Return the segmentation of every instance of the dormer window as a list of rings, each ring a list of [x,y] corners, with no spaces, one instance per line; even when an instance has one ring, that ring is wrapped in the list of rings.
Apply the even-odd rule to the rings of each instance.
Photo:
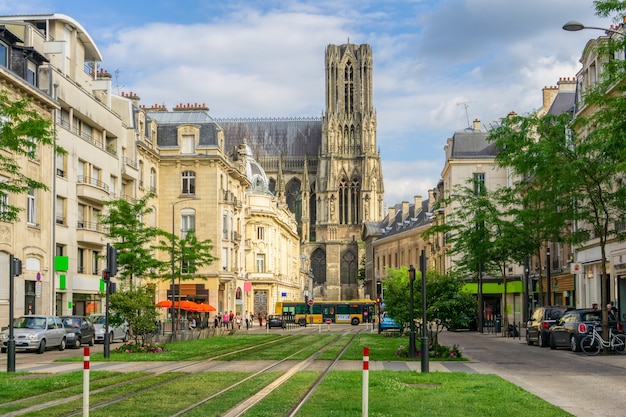
[[[8,64],[8,49],[7,45],[2,42],[0,42],[0,66],[7,68]]]

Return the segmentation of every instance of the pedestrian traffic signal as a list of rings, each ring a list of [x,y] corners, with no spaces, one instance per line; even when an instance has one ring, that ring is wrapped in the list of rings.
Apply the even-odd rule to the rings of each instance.
[[[304,298],[305,304],[308,304],[309,297],[307,296],[309,295],[305,295]]]

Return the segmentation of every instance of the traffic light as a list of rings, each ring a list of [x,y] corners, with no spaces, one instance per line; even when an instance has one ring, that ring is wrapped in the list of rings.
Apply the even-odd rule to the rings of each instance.
[[[116,275],[117,273],[117,259],[118,251],[114,247],[107,243],[107,254],[106,271],[103,275],[103,279],[107,280]]]
[[[13,258],[13,275],[16,276],[20,276],[22,273],[22,263],[21,259],[15,258]]]
[[[380,304],[382,300],[381,297],[378,297],[376,300],[377,303]]]
[[[304,298],[305,304],[308,304],[309,297],[307,296],[309,295],[305,295]]]
[[[376,283],[376,290],[377,296],[380,296],[382,292],[382,283],[379,279]]]

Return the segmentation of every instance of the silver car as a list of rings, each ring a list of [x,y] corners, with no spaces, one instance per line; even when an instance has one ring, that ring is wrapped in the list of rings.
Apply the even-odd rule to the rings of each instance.
[[[49,347],[57,347],[60,352],[66,348],[66,332],[61,320],[58,316],[27,315],[18,318],[14,320],[13,329],[13,333],[16,349],[35,350],[41,355]],[[7,329],[0,333],[0,339],[2,343],[0,349],[3,353],[7,351],[9,338],[9,330]]]
[[[104,343],[105,337],[105,333],[104,329],[105,325],[105,314],[94,314],[89,316],[89,318],[94,325],[95,331],[95,341],[97,342]],[[128,323],[124,322],[118,326],[112,326],[109,322],[109,343],[116,339],[125,342],[129,339]]]

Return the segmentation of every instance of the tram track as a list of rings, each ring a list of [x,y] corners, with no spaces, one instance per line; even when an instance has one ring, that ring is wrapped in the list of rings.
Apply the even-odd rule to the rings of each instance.
[[[331,338],[325,337],[326,341],[311,342],[301,339],[321,332],[321,328],[310,327],[291,335],[286,334],[277,339],[231,350],[226,349],[208,358],[205,352],[189,358],[193,360],[177,363],[167,362],[161,363],[157,362],[138,377],[115,383],[91,391],[92,398],[96,399],[99,394],[100,399],[89,407],[90,411],[100,409],[143,395],[151,396],[150,392],[159,392],[184,383],[184,379],[194,374],[219,371],[223,365],[227,372],[231,372],[239,366],[238,356],[246,356],[258,350],[267,350],[277,352],[283,350],[291,350],[288,355],[279,360],[269,359],[274,362],[224,387],[218,387],[218,392],[212,393],[179,411],[169,409],[167,413],[173,416],[181,416],[198,409],[222,395],[243,386],[248,381],[265,375],[265,379],[274,372],[287,366],[289,370],[278,377],[271,375],[272,383],[265,382],[244,401],[235,405],[223,415],[232,416],[240,416],[267,396],[298,372],[305,369],[324,352],[333,347],[338,351],[331,363],[294,407],[294,414],[309,399],[315,389],[323,380],[355,338],[362,330],[348,330]],[[76,385],[56,391],[55,399],[50,399],[50,392],[2,404],[1,407],[23,404],[41,398],[40,403],[3,414],[7,416],[15,416],[39,413],[43,415],[72,416],[80,415],[83,411],[81,407],[72,405],[64,411],[56,408],[61,408],[65,405],[78,402],[82,398],[82,394],[76,394]],[[341,339],[345,344],[342,349],[336,345]],[[159,380],[164,374],[170,376],[165,380]],[[345,335],[352,337],[346,344]],[[137,384],[137,389],[133,389],[133,384]],[[318,342],[321,347],[314,347]],[[304,346],[300,350],[298,344]],[[131,371],[131,366],[125,371]]]
[[[301,337],[301,335],[286,335],[280,338],[235,350],[230,350],[220,354],[207,358],[205,354],[190,357],[182,363],[177,366],[172,367],[170,362],[154,362],[154,368],[148,370],[149,374],[110,385],[91,391],[90,396],[124,387],[130,384],[135,384],[165,373],[174,373],[181,372],[184,374],[162,383],[100,403],[90,406],[90,410],[94,410],[98,408],[116,403],[148,391],[162,387],[168,383],[172,383],[184,377],[191,372],[197,372],[199,362],[210,362],[219,361],[231,356],[266,348],[277,343],[284,344],[292,343],[294,339]],[[17,416],[46,409],[75,401],[82,398],[84,394],[73,394],[66,397],[50,400],[25,408],[4,414],[6,416]],[[44,398],[49,397],[49,393],[44,393],[6,403],[0,404],[3,407],[22,404],[26,402],[36,402],[38,398]],[[61,395],[72,391],[76,387],[67,387],[56,391],[56,395]],[[73,416],[82,414],[82,410],[63,415],[67,416]],[[200,357],[204,359],[194,361],[193,359]]]

